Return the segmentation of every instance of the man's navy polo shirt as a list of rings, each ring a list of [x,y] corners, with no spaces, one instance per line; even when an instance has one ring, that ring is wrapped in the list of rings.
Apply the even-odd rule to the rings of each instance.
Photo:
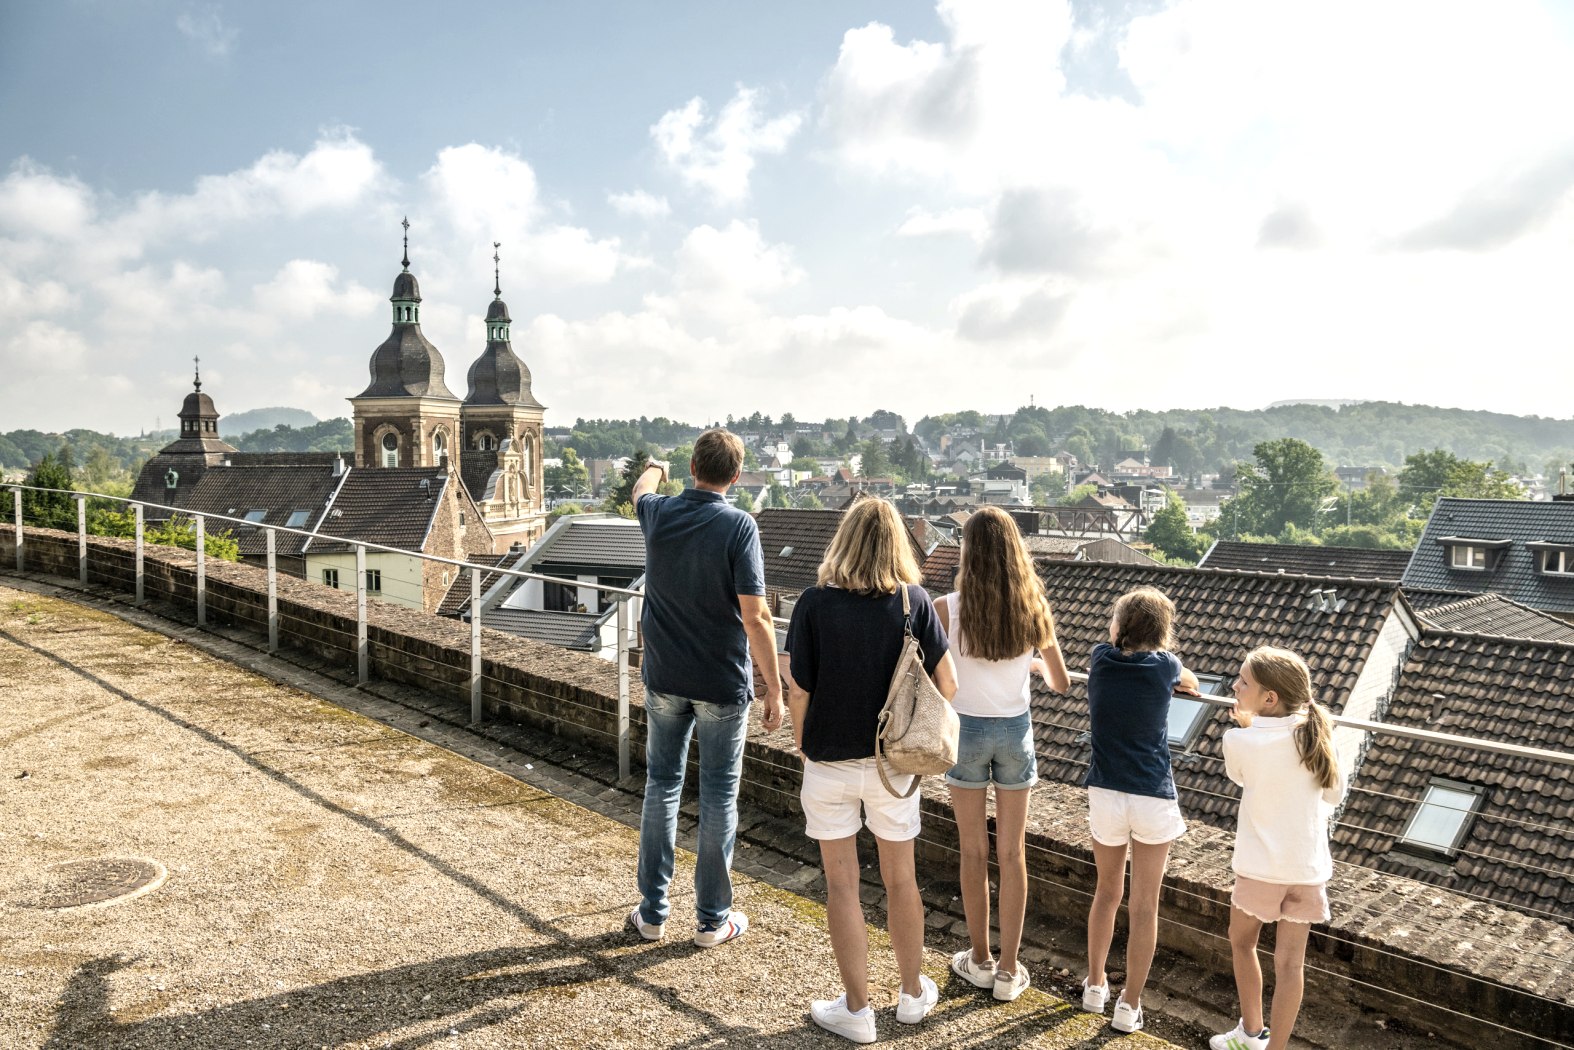
[[[702,701],[743,704],[753,698],[753,679],[747,635],[743,627],[738,595],[765,595],[763,560],[755,522],[748,514],[727,504],[720,493],[690,487],[677,496],[643,495],[638,502],[637,514],[646,542],[645,596],[641,623],[644,637],[642,678],[648,689]]]

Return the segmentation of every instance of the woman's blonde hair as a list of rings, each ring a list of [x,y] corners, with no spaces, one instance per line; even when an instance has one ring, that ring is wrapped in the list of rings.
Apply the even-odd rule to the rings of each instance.
[[[818,571],[819,585],[832,585],[848,591],[869,594],[892,594],[901,584],[918,583],[922,578],[905,525],[893,505],[879,498],[865,498],[845,512]]]
[[[965,627],[964,651],[971,656],[988,660],[1003,660],[1017,657],[1031,649],[1048,647],[1054,640],[1054,625],[1042,583],[1023,544],[1018,527],[1006,512],[995,506],[984,506],[971,515],[964,524],[958,582],[959,620]]]
[[[1123,651],[1153,651],[1169,649],[1173,644],[1173,624],[1176,612],[1173,602],[1162,592],[1154,587],[1144,586],[1135,589],[1121,596],[1114,605],[1112,617],[1115,628],[1115,645]]]
[[[1331,721],[1325,708],[1313,698],[1309,667],[1303,658],[1290,650],[1269,646],[1259,646],[1248,653],[1244,661],[1245,668],[1259,686],[1276,694],[1285,714],[1292,715],[1305,710],[1307,718],[1296,730],[1295,739],[1301,762],[1315,777],[1320,787],[1327,789],[1335,786],[1340,778],[1337,752],[1334,747]]]

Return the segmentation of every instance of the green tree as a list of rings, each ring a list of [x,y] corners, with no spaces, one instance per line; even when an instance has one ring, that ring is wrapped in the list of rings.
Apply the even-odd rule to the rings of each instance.
[[[1091,496],[1096,496],[1098,492],[1097,484],[1083,484],[1070,489],[1059,500],[1060,505],[1068,506],[1077,504]]]
[[[565,446],[561,451],[562,465],[544,468],[543,481],[547,493],[558,498],[565,496],[589,492],[589,472],[572,446]]]
[[[555,520],[560,517],[573,514],[583,514],[585,510],[582,504],[575,502],[565,502],[558,505],[547,514],[548,520]]]
[[[804,491],[797,498],[796,503],[797,509],[816,510],[821,510],[825,507],[822,502],[814,492],[810,491]]]
[[[667,457],[670,466],[669,475],[671,479],[682,482],[688,480],[692,475],[690,465],[693,455],[693,445],[685,443],[674,447]]]
[[[633,488],[651,459],[642,448],[633,454],[606,497],[604,508],[607,513],[615,513],[627,517],[634,517],[632,494]]]
[[[1505,471],[1495,468],[1492,463],[1462,459],[1447,450],[1439,448],[1419,452],[1406,457],[1405,464],[1399,475],[1399,487],[1404,497],[1422,513],[1429,513],[1437,498],[1445,496],[1482,499],[1525,499],[1525,489]]]
[[[740,489],[736,494],[734,504],[737,508],[746,512],[752,512],[756,509],[754,499],[748,490]]]
[[[25,525],[74,531],[76,525],[75,498],[67,493],[74,490],[72,453],[69,446],[64,445],[56,452],[46,453],[35,465],[23,484],[36,488],[63,490],[55,492],[43,492],[23,491],[23,515]]]
[[[888,477],[891,473],[893,465],[886,445],[877,438],[871,438],[862,444],[860,451],[862,455],[860,476],[866,478]]]
[[[1203,544],[1192,528],[1187,518],[1186,506],[1179,496],[1171,492],[1164,507],[1154,517],[1145,534],[1145,539],[1170,559],[1195,564],[1203,550]]]
[[[1316,529],[1325,500],[1337,490],[1337,481],[1328,470],[1319,450],[1293,437],[1259,443],[1254,449],[1255,463],[1241,465],[1237,472],[1240,495],[1229,502],[1234,505],[1231,512],[1237,519],[1233,530],[1276,536],[1290,523],[1306,529]]]

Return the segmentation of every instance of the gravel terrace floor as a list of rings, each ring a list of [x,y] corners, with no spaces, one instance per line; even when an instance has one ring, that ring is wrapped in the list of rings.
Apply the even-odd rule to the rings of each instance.
[[[416,1047],[436,1042],[463,1047],[842,1046],[808,1021],[807,1002],[835,992],[835,972],[820,902],[740,874],[737,903],[754,925],[739,942],[704,951],[680,936],[655,945],[636,941],[621,926],[633,892],[636,833],[625,825],[461,755],[96,610],[27,591],[0,590],[0,1047]],[[945,954],[931,949],[924,968],[942,985],[942,1000],[928,1022],[910,1028],[894,1020],[894,963],[878,932],[872,962],[882,1041],[913,1047],[1163,1046],[1146,1033],[1117,1039],[1106,1023],[1034,988],[1015,1004],[998,1004],[949,978]],[[50,909],[69,862],[108,857],[145,858],[167,870],[167,880],[141,896],[112,903]],[[674,912],[689,908],[691,856],[683,854]]]

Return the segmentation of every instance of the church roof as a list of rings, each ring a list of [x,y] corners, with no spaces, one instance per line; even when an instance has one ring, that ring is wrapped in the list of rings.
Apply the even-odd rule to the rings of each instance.
[[[389,337],[374,351],[370,363],[370,384],[357,398],[422,396],[458,400],[444,383],[445,370],[443,358],[435,346],[421,333],[419,325],[412,323],[399,323],[394,325]]]
[[[490,339],[481,355],[472,364],[468,373],[469,392],[465,400],[466,405],[507,405],[534,408],[544,408],[532,394],[530,371],[512,350],[508,342]]]
[[[486,321],[511,321],[507,306],[505,302],[499,298],[496,298],[490,303],[486,317]]]
[[[391,299],[396,300],[414,300],[418,302],[421,298],[418,283],[414,275],[407,270],[400,273],[396,278]]]

